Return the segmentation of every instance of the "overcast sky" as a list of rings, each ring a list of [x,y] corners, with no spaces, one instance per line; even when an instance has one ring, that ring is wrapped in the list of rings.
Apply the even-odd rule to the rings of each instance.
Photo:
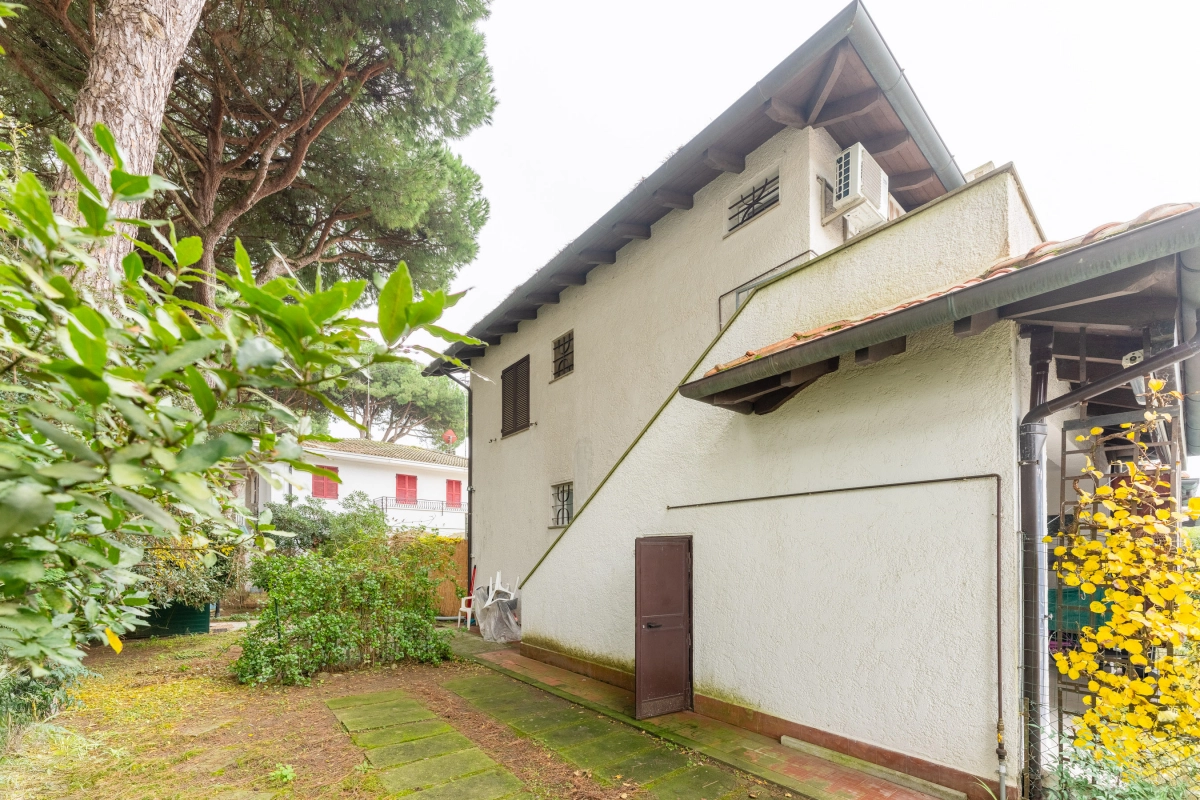
[[[463,269],[453,286],[474,289],[447,317],[448,327],[464,331],[610,208],[634,186],[845,6],[841,0],[756,0],[752,3],[702,0],[607,0],[603,1],[495,0],[491,18],[483,24],[499,103],[493,123],[455,146],[481,177],[492,212],[475,262]],[[1107,221],[1128,219],[1161,202],[1200,200],[1200,160],[1197,156],[1196,32],[1200,30],[1200,2],[1029,0],[873,0],[866,6],[963,172],[987,161],[1015,163],[1049,238],[1066,239]]]

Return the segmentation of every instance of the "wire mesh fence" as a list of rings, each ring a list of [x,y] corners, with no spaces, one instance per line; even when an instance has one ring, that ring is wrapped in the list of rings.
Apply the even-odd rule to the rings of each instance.
[[[1059,506],[1046,510],[1050,517],[1036,578],[1026,573],[1026,599],[1033,593],[1045,599],[1041,635],[1024,640],[1026,736],[1024,751],[1024,796],[1031,798],[1175,798],[1200,800],[1200,742],[1176,723],[1180,714],[1200,713],[1200,700],[1175,695],[1174,674],[1166,665],[1189,661],[1194,646],[1184,637],[1172,642],[1142,635],[1148,646],[1144,649],[1128,625],[1130,613],[1137,620],[1177,601],[1147,597],[1135,578],[1089,581],[1089,576],[1130,574],[1110,566],[1122,553],[1113,553],[1113,516],[1144,516],[1149,534],[1136,532],[1130,546],[1154,549],[1170,571],[1174,562],[1186,565],[1192,530],[1165,519],[1158,509],[1174,508],[1169,498],[1185,498],[1192,489],[1183,472],[1182,435],[1178,408],[1158,408],[1152,422],[1145,410],[1070,421],[1063,425],[1061,441],[1047,443],[1048,461],[1055,466],[1046,477],[1050,498],[1057,483]],[[1108,498],[1134,498],[1126,511]],[[1123,708],[1116,687],[1134,699]]]

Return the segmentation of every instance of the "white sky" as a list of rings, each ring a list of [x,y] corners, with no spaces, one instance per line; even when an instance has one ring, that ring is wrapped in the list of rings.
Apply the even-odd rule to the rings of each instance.
[[[616,203],[627,192],[845,6],[841,0],[757,0],[753,3],[700,0],[615,0],[595,1],[495,0],[492,17],[483,25],[500,103],[492,124],[455,146],[480,174],[492,211],[476,261],[462,270],[454,286],[474,290],[444,318],[448,328],[464,331]],[[987,161],[1015,163],[1049,238],[1064,240],[1103,222],[1128,219],[1163,202],[1200,200],[1200,103],[1194,99],[1200,2],[1031,0],[870,0],[868,10],[963,171]]]

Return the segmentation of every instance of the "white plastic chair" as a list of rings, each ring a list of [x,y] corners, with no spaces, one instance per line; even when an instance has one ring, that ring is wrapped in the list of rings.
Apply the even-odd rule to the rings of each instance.
[[[462,620],[464,615],[466,616],[466,625],[469,631],[472,625],[473,605],[473,597],[467,596],[460,599],[460,606],[456,621],[456,627],[461,627]]]

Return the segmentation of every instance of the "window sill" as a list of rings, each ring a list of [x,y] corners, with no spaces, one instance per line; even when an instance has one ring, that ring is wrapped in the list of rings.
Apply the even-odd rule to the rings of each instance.
[[[506,433],[502,434],[501,439],[502,440],[518,435],[531,429],[537,423],[530,423],[530,424],[520,429],[516,430]]]
[[[568,525],[550,525],[547,530],[559,530],[564,529],[568,527]]]
[[[552,379],[549,383],[550,384],[566,379],[574,374],[574,369],[557,377]]]

